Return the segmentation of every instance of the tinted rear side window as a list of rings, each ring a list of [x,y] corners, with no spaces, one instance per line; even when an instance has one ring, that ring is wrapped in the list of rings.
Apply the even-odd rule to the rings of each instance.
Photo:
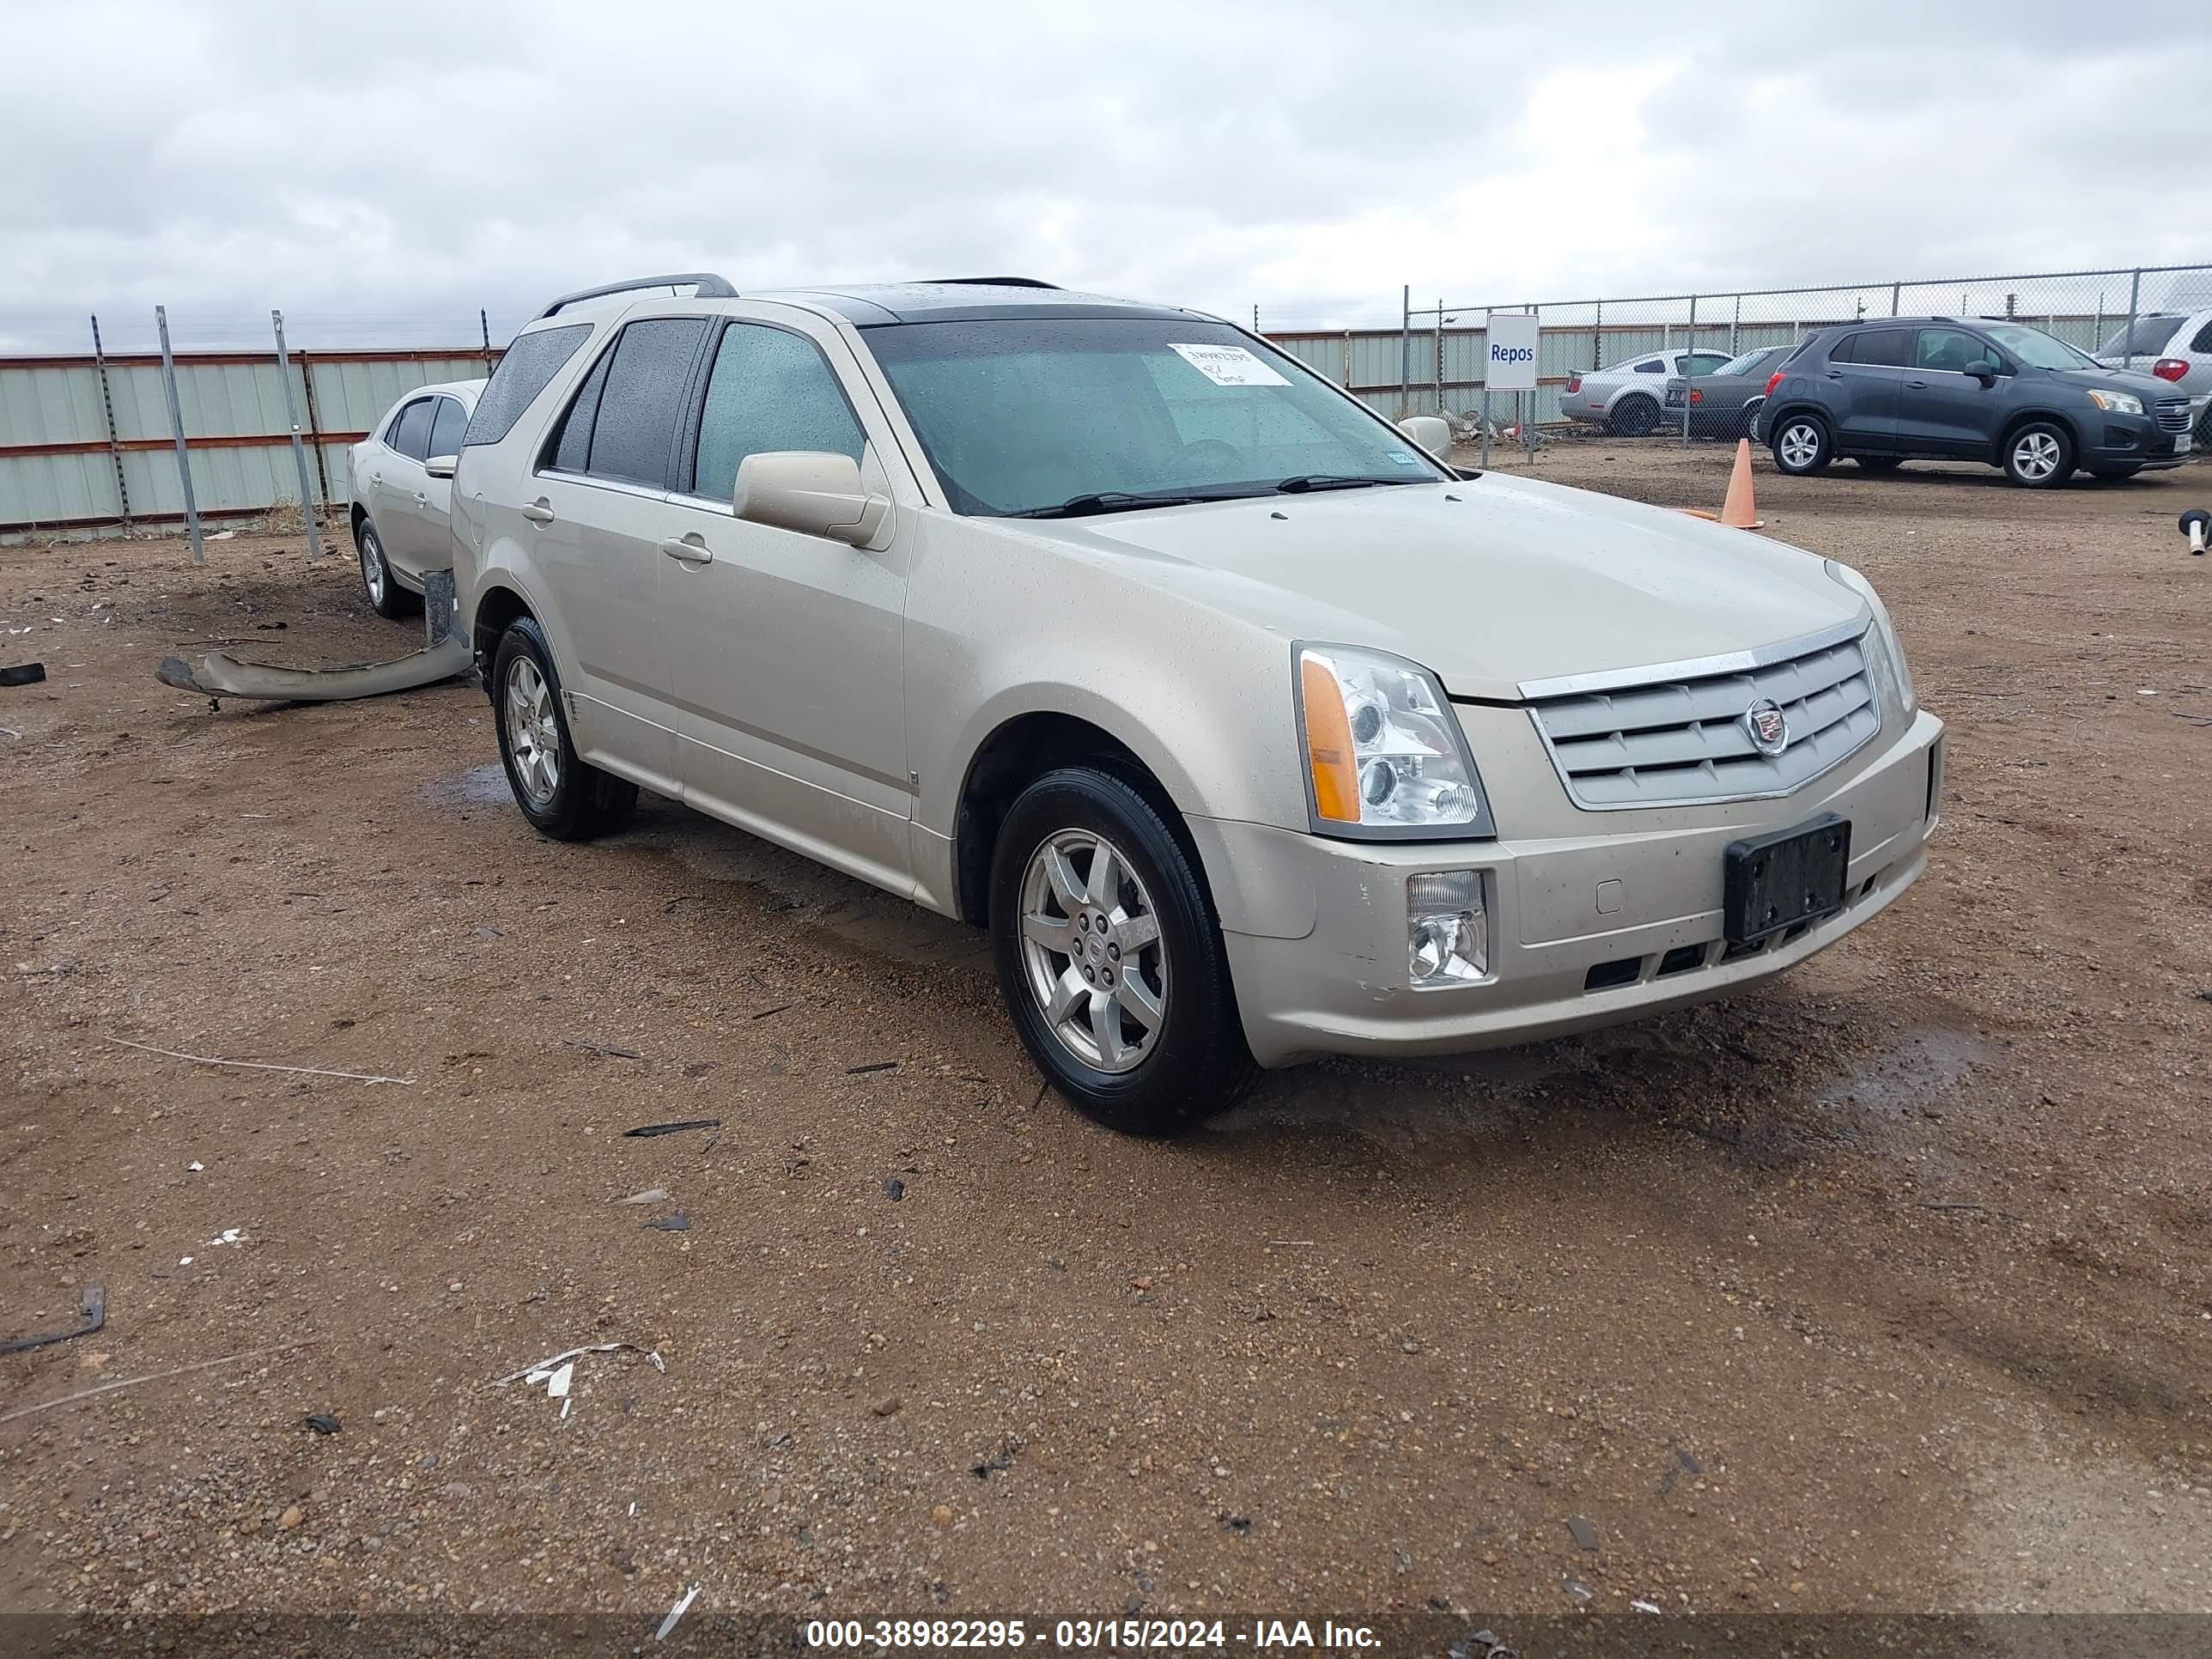
[[[1904,367],[1911,361],[1916,332],[1909,329],[1875,329],[1863,331],[1845,337],[1829,354],[1829,361],[1880,366]]]
[[[471,446],[495,443],[505,438],[526,409],[584,343],[591,331],[590,325],[580,323],[521,334],[514,340],[495,370],[468,424],[464,442]]]
[[[400,454],[418,460],[425,459],[428,453],[427,445],[435,398],[422,398],[410,404],[403,411],[395,427],[391,446]]]
[[[457,454],[467,424],[467,416],[459,401],[451,398],[441,398],[436,401],[436,413],[431,429],[427,453],[430,456],[446,456]]]
[[[664,488],[669,485],[674,436],[684,413],[684,395],[706,324],[700,319],[653,319],[628,325],[615,346],[593,424],[588,471],[593,476]]]
[[[612,352],[603,354],[573,399],[544,464],[561,471],[581,473],[587,471],[592,428],[612,357]]]
[[[740,323],[729,326],[717,352],[701,420],[693,494],[726,500],[732,496],[738,468],[746,455],[778,451],[830,452],[860,459],[865,437],[829,365],[813,342],[782,330]]]

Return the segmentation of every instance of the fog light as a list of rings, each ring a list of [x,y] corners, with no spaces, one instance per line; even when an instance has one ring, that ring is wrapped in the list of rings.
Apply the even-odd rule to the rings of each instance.
[[[1431,988],[1480,980],[1487,970],[1487,931],[1482,880],[1479,871],[1462,870],[1410,876],[1407,886],[1409,977],[1414,988]]]

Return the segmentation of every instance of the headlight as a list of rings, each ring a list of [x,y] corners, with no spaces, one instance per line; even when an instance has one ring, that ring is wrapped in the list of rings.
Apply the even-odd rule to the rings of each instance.
[[[1425,668],[1385,653],[1339,646],[1307,645],[1297,650],[1297,695],[1307,764],[1310,820],[1316,833],[1361,838],[1486,837],[1495,833],[1478,775],[1439,683]]]
[[[2100,409],[2106,411],[2139,416],[2144,413],[2141,398],[2131,393],[2113,391],[2091,390],[2087,395]]]
[[[1858,570],[1833,560],[1827,560],[1825,568],[1831,577],[1866,599],[1875,614],[1872,631],[1905,716],[1911,718],[1917,711],[1917,696],[1903,651],[1887,609],[1872,584]]]

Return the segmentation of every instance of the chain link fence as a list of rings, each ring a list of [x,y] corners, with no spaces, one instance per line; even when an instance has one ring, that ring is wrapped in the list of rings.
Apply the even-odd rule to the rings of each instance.
[[[1762,346],[1794,346],[1819,328],[1893,315],[2003,319],[2028,324],[2093,355],[2108,355],[2145,369],[2177,337],[2177,320],[2212,309],[2212,264],[1917,280],[1722,293],[1418,307],[1409,289],[1400,329],[1270,331],[1271,339],[1390,417],[1442,413],[1465,434],[1480,431],[1487,343],[1482,324],[1489,312],[1534,312],[1540,317],[1539,387],[1534,393],[1493,395],[1493,428],[1733,439],[1740,424],[1703,418],[1694,380]],[[1668,401],[1665,371],[1649,372],[1649,359],[1693,353],[1692,383]],[[1582,395],[1585,385],[1603,392],[1607,411],[1626,403],[1629,414],[1596,413],[1601,400]]]

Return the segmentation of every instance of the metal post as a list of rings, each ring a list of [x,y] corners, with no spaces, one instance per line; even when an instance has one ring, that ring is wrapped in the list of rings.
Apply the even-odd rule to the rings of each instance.
[[[120,518],[126,532],[131,528],[132,520],[123,459],[113,412],[111,388],[96,313],[89,318],[101,396],[106,430],[118,491]]]
[[[331,500],[329,475],[319,425],[313,374],[309,352],[304,348],[297,356],[304,389],[308,440],[313,458],[320,499],[327,507]]]
[[[479,311],[480,329],[483,343],[483,352],[487,366],[491,362],[491,347],[489,334],[488,314],[483,307]],[[1256,329],[1256,309],[1255,306],[1255,332]]]
[[[1895,318],[1900,314],[1899,309],[1901,289],[1901,283],[1893,283],[1891,317]]]
[[[1488,368],[1490,358],[1489,331],[1492,313],[1486,312],[1483,331],[1484,348],[1482,354],[1480,458],[1479,465],[1486,470],[1489,467],[1492,429],[1492,412],[1491,389],[1488,383]]]
[[[1684,392],[1681,421],[1681,442],[1686,447],[1691,441],[1691,395],[1694,388],[1697,318],[1697,296],[1690,295],[1686,349],[1683,363]]]
[[[2136,323],[2140,295],[2141,268],[2132,270],[2127,325],[2128,332],[2124,343],[2124,367],[2131,369],[2133,353],[2132,348],[2134,330]]]
[[[319,500],[311,500],[310,481],[291,378],[291,362],[286,343],[281,310],[272,310],[271,316],[290,436],[290,445],[300,489],[300,496],[309,544],[309,557],[319,559],[324,555],[319,521],[323,507]]]
[[[1739,337],[1741,321],[1741,294],[1735,295],[1733,313],[1730,327],[1730,356],[1740,355]]]
[[[165,307],[157,305],[155,312],[167,404],[172,424],[181,484],[191,557],[195,563],[204,563],[204,551],[190,468],[190,462]]]
[[[2094,353],[2101,349],[2102,334],[2102,325],[2106,294],[2100,289],[2098,296],[2095,316],[2093,324],[2092,343],[2089,349]]]
[[[1602,337],[1602,301],[1598,301],[1595,305],[1595,316],[1593,331],[1592,370],[1593,374],[1602,366],[1601,356]]]
[[[1440,416],[1445,415],[1444,373],[1444,303],[1440,296],[1437,303],[1437,321],[1435,332],[1436,349],[1437,412]]]
[[[1401,395],[1397,408],[1397,416],[1401,419],[1409,412],[1411,360],[1410,312],[1410,284],[1404,286],[1401,299]]]

